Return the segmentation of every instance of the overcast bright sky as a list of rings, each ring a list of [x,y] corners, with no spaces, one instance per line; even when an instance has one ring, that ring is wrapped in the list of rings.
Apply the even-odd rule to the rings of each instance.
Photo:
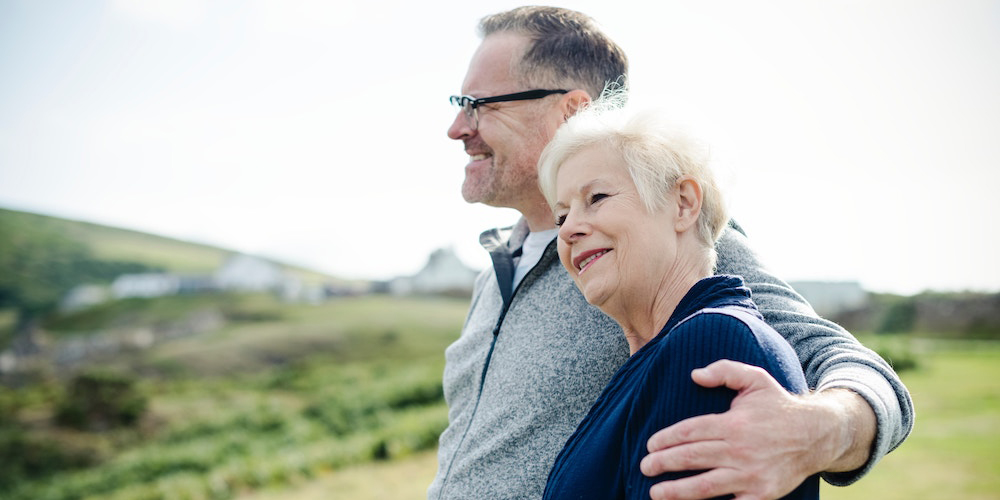
[[[516,212],[466,204],[459,195],[466,155],[445,133],[454,115],[446,96],[459,92],[468,61],[478,43],[474,23],[484,15],[519,5],[515,2],[393,1],[383,2],[184,0],[141,1],[0,0],[0,206],[130,228],[259,254],[349,278],[384,278],[417,272],[433,249],[451,245],[470,266],[485,267],[489,260],[477,243],[481,229],[515,222]],[[1000,200],[1000,2],[877,0],[747,2],[703,0],[659,1],[554,2],[593,15],[629,54],[634,105],[662,107],[712,146],[731,210],[767,264],[785,279],[858,280],[869,290],[914,293],[928,288],[1000,291]]]

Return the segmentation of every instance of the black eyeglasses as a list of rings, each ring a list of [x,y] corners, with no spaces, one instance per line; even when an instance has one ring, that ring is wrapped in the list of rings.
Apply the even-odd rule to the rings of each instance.
[[[478,113],[477,108],[481,105],[491,103],[530,100],[539,99],[554,94],[566,94],[569,90],[554,90],[537,89],[527,91],[482,98],[477,98],[466,95],[456,96],[454,95],[450,97],[450,102],[455,105],[461,107],[473,129],[478,129]]]

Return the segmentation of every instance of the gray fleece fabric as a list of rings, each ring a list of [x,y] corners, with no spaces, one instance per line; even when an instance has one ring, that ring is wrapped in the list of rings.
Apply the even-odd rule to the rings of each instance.
[[[617,323],[587,303],[557,259],[554,241],[515,291],[506,314],[494,270],[488,269],[478,276],[462,335],[445,352],[444,390],[449,409],[449,425],[439,438],[438,472],[428,490],[428,499],[509,499],[540,498],[555,457],[600,394],[605,384],[629,356],[628,346]],[[848,485],[866,474],[874,464],[903,441],[913,426],[913,407],[909,393],[889,365],[838,325],[818,317],[809,304],[785,283],[764,270],[741,233],[728,227],[717,245],[719,274],[742,275],[766,321],[789,341],[799,357],[811,389],[848,388],[863,396],[873,408],[879,425],[870,460],[861,468],[848,473],[823,474],[828,483]],[[486,231],[480,239],[489,251],[497,247],[518,248],[528,231],[523,220],[510,229]]]

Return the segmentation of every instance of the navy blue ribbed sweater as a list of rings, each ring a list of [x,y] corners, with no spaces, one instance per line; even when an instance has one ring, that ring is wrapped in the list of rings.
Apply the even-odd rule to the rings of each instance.
[[[703,389],[691,380],[691,371],[721,359],[730,359],[765,368],[782,386],[792,392],[806,392],[807,385],[795,353],[784,339],[763,321],[740,277],[714,276],[700,281],[685,295],[660,333],[637,352],[619,369],[558,456],[549,476],[544,499],[614,498],[649,499],[649,487],[660,481],[688,476],[697,472],[671,473],[652,478],[643,476],[638,465],[646,453],[646,441],[656,431],[689,417],[727,411],[736,392],[726,388]],[[809,478],[786,498],[805,499],[818,498],[818,475]]]

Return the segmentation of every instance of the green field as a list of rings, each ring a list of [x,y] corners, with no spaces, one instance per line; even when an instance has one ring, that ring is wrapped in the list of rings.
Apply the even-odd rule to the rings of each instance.
[[[0,499],[72,499],[233,498],[248,491],[299,484],[355,464],[392,461],[433,447],[447,420],[440,384],[444,347],[457,337],[467,306],[466,300],[440,299],[344,298],[316,306],[285,304],[267,296],[208,297],[192,308],[188,297],[128,302],[126,310],[96,316],[109,324],[181,321],[185,309],[196,315],[214,307],[227,320],[219,330],[164,342],[148,350],[126,353],[93,362],[104,372],[126,374],[149,400],[148,410],[135,425],[101,429],[76,429],[55,425],[56,408],[67,399],[68,373],[39,372],[29,387],[0,390],[0,450],[5,465],[0,471]],[[67,341],[81,334],[66,330],[49,332],[51,341]]]
[[[225,321],[214,331],[164,342],[151,348],[95,361],[102,369],[130,375],[150,403],[136,426],[101,430],[76,430],[55,425],[54,413],[71,374],[43,370],[36,374],[34,385],[16,390],[0,389],[0,440],[0,452],[7,453],[0,474],[0,499],[235,499],[246,500],[422,498],[436,468],[436,437],[447,423],[440,384],[444,348],[458,336],[468,301],[456,299],[343,298],[318,305],[285,304],[267,296],[219,296],[197,300],[187,297],[120,303],[48,324],[51,341],[77,336],[74,325],[90,332],[102,325],[129,328],[183,321],[186,315],[216,311]],[[889,455],[870,475],[849,488],[824,488],[824,498],[1000,498],[1000,342],[938,341],[894,335],[887,344],[883,338],[866,339],[899,363],[915,359],[918,367],[900,373],[913,395],[918,415],[914,432],[901,448]],[[15,456],[21,459],[19,473],[7,465]]]
[[[468,300],[373,297],[341,298],[317,305],[287,304],[267,295],[195,295],[116,301],[66,316],[53,312],[56,298],[83,277],[111,282],[110,270],[135,265],[187,273],[211,273],[232,251],[94,224],[0,209],[0,350],[14,337],[19,308],[39,314],[42,346],[131,338],[152,333],[166,338],[147,349],[132,348],[57,367],[54,356],[38,360],[32,369],[0,384],[0,499],[233,499],[248,500],[422,498],[436,468],[436,438],[447,422],[440,384],[444,349],[459,335]],[[848,488],[823,487],[825,499],[953,498],[1000,499],[1000,341],[941,341],[927,337],[998,338],[992,316],[959,316],[970,321],[947,332],[916,324],[918,304],[942,302],[971,311],[995,310],[993,297],[929,296],[919,298],[883,297],[886,317],[871,317],[876,331],[920,331],[921,339],[903,333],[863,339],[894,363],[913,395],[918,418],[912,436],[865,478]],[[129,388],[113,421],[78,393],[81,378]],[[290,268],[307,282],[338,283],[335,279],[311,271]]]
[[[823,484],[822,497],[835,500],[886,499],[1000,499],[1000,343],[974,342],[937,343],[925,341],[919,344],[920,368],[901,373],[915,401],[917,418],[913,433],[902,446],[890,454],[867,476],[849,487],[839,488]],[[295,488],[244,495],[240,500],[316,500],[328,498],[377,499],[381,498],[422,499],[437,466],[434,453],[426,453],[409,459],[391,463],[353,467],[348,474],[332,474]]]
[[[28,230],[48,234],[53,233],[67,239],[84,245],[95,258],[107,260],[139,262],[160,268],[181,272],[205,272],[214,270],[232,252],[215,247],[173,239],[136,231],[43,215],[16,211],[0,208],[0,226],[10,233],[2,238],[24,237]]]
[[[870,475],[848,488],[827,488],[822,492],[827,499],[935,499],[952,498],[975,499],[1000,499],[1000,344],[993,342],[945,342],[927,342],[922,350],[920,369],[903,372],[902,377],[913,397],[917,416],[913,432],[900,448],[889,454]]]

